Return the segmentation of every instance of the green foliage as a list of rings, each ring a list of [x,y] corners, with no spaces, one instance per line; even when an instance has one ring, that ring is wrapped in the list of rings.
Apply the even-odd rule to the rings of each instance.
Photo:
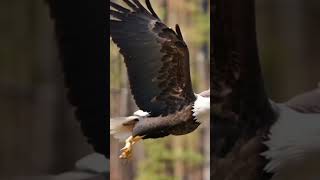
[[[208,15],[204,14],[199,14],[194,17],[195,21],[194,19],[195,24],[193,25],[197,28],[191,28],[191,33],[194,35],[190,36],[193,38],[193,42],[197,45],[205,44],[210,42],[210,18]]]
[[[172,177],[172,175],[166,173],[169,168],[174,165],[175,162],[181,162],[185,165],[194,167],[195,166],[200,166],[203,161],[202,155],[190,149],[173,148],[169,148],[170,138],[164,138],[160,139],[144,140],[144,147],[146,155],[146,159],[139,164],[139,168],[137,180],[151,180],[149,179],[158,180],[178,180],[180,177]]]
[[[186,4],[186,10],[189,10],[191,15],[189,22],[190,20],[189,28],[187,30],[189,40],[192,42],[193,46],[200,46],[201,44],[210,43],[210,14],[208,13],[203,12],[199,5],[201,3],[197,1],[188,1],[190,2],[184,4]]]

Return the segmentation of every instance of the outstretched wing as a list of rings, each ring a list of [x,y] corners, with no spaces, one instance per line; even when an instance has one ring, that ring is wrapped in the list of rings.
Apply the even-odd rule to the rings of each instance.
[[[84,134],[88,139],[88,141],[94,148],[98,152],[105,155],[105,157],[109,157],[108,132],[107,134],[108,101],[107,93],[108,91],[108,83],[107,79],[108,71],[106,59],[108,58],[108,53],[104,50],[107,48],[106,41],[106,27],[103,21],[107,14],[103,9],[106,3],[99,1],[93,1],[89,3],[81,1],[47,0],[50,8],[51,16],[54,21],[56,34],[58,42],[59,52],[63,66],[66,87],[68,88],[68,96],[70,103],[74,106],[76,118],[80,121],[81,127]]]
[[[210,152],[213,153],[212,176],[219,174],[220,179],[264,179],[263,168],[266,162],[260,155],[264,148],[261,142],[268,131],[269,127],[275,120],[275,115],[268,100],[264,87],[260,66],[257,47],[255,27],[255,17],[254,0],[239,1],[237,0],[212,1],[213,23],[212,29],[213,33],[213,52],[213,61],[211,61],[211,99],[211,116],[213,120],[211,124],[211,131],[213,135],[213,145]],[[253,139],[257,139],[253,145],[248,145]],[[228,170],[221,173],[221,166]],[[241,150],[244,148],[253,148],[246,150]],[[250,150],[250,154],[245,153]],[[225,164],[227,162],[231,163]]]
[[[254,0],[250,0],[243,2],[235,0],[226,0],[222,1],[215,1],[213,9],[213,60],[211,66],[213,72],[211,80],[212,88],[211,87],[212,94],[213,112],[214,116],[218,116],[214,120],[214,128],[213,133],[217,133],[216,137],[230,137],[229,141],[223,141],[230,144],[228,148],[218,150],[221,145],[214,146],[219,154],[225,154],[233,145],[238,138],[242,136],[251,137],[256,135],[256,131],[267,126],[271,125],[274,120],[274,114],[265,91],[258,54],[256,38],[254,4]]]
[[[187,46],[183,39],[178,24],[176,27],[176,32],[166,26],[159,18],[153,10],[149,1],[150,0],[146,0],[148,10],[144,8],[138,0],[123,0],[131,8],[128,9],[110,1],[111,10],[110,8],[110,31],[113,42],[120,48],[120,53],[124,56],[124,60],[126,64],[132,93],[136,103],[139,108],[144,111],[150,112],[151,116],[156,116],[169,114],[181,109],[181,108],[195,100],[195,96],[192,89],[189,66],[189,54]]]

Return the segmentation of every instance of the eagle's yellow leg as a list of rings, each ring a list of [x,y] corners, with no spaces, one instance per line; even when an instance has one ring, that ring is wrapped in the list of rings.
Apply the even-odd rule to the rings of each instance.
[[[132,146],[137,142],[141,140],[143,138],[140,136],[134,136],[136,137],[130,136],[131,137],[127,138],[125,142],[126,142],[124,147],[121,150],[122,152],[121,155],[118,157],[122,159],[127,159],[131,157],[132,153]]]

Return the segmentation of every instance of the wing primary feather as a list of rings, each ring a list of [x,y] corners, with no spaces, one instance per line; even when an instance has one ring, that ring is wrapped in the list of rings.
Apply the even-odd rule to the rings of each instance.
[[[142,10],[148,12],[144,7],[139,1],[140,0],[131,0]]]
[[[117,4],[110,1],[110,6],[121,12],[127,13],[131,13],[129,12],[131,11]]]
[[[154,17],[160,20],[160,19],[153,9],[149,0],[146,0],[146,4],[148,8]]]
[[[183,37],[179,26],[180,25],[176,24],[176,31],[178,35],[179,39],[183,41]]]
[[[123,0],[127,5],[133,9],[133,10],[137,11],[140,9],[138,7],[128,0]]]
[[[114,17],[120,19],[118,20],[122,20],[125,19],[125,15],[122,13],[118,11],[112,10],[110,10],[110,15],[112,15]]]

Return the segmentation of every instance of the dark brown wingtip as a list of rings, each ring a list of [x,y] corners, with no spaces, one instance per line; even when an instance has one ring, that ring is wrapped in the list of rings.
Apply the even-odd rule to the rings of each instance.
[[[123,0],[128,6],[132,8],[132,10],[137,11],[139,10],[139,7],[134,4],[129,0]]]
[[[128,13],[131,11],[127,9],[111,1],[110,2],[110,7],[111,7],[121,12]]]
[[[183,37],[179,26],[177,23],[175,27],[176,29],[176,31],[178,35],[179,39],[183,41]]]
[[[145,10],[145,9],[139,1],[140,0],[132,0],[140,9]]]
[[[154,17],[160,20],[160,19],[153,9],[151,5],[150,0],[146,0],[146,4],[149,11],[151,12]]]

